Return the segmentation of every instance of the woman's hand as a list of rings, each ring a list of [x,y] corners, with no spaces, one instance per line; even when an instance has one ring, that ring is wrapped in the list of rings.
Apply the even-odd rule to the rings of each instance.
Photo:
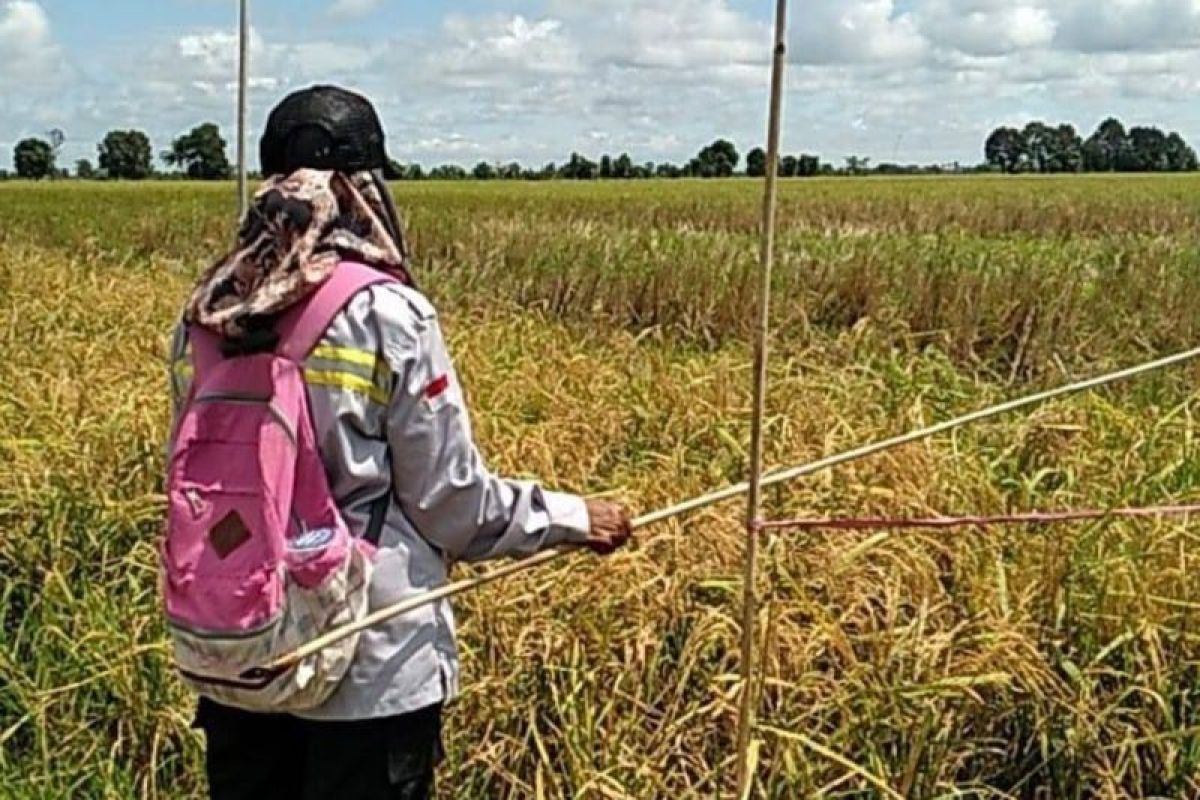
[[[610,555],[628,543],[633,533],[630,517],[625,508],[618,504],[607,500],[586,500],[591,526],[587,546],[594,552],[603,556]]]

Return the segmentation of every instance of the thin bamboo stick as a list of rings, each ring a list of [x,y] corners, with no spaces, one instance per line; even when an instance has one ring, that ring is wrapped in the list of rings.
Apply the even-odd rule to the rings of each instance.
[[[757,602],[758,525],[762,507],[764,431],[769,380],[768,376],[771,290],[776,226],[777,185],[783,94],[787,50],[786,35],[787,0],[777,0],[768,128],[768,144],[759,271],[758,314],[754,364],[754,393],[749,472],[750,476],[745,525],[748,534],[745,538],[743,564],[742,635],[740,661],[740,691],[736,749],[739,798],[748,798],[753,784],[753,770],[750,763],[750,746],[755,717],[755,684],[756,664],[754,642]]]
[[[239,226],[245,217],[248,206],[247,128],[248,106],[249,38],[249,0],[239,0],[239,51],[238,74],[238,113],[237,122],[238,178]]]
[[[762,481],[763,488],[806,477],[972,424],[1047,402],[1127,380],[1200,358],[1200,347],[1158,360],[1010,401],[806,464],[770,473]],[[433,591],[376,611],[356,622],[331,632],[266,666],[270,669],[284,669],[294,666],[304,659],[353,635],[380,623],[440,600],[459,595],[564,558],[576,550],[547,551],[529,559],[507,565],[482,575],[459,581]],[[638,518],[632,524],[639,530],[745,495],[749,490],[749,483],[739,483]]]
[[[266,666],[267,671],[291,668],[306,658],[351,636],[393,618],[438,601],[482,587],[510,576],[529,571],[578,551],[573,548],[547,551],[530,558],[494,569],[485,574],[462,580],[374,612],[350,625],[337,629]],[[713,503],[704,498],[698,498],[640,517],[632,521],[632,527],[637,530],[661,523],[686,513],[704,508]]]
[[[1140,519],[1188,516],[1200,514],[1200,503],[1062,511],[1041,511],[1003,514],[904,518],[871,517],[863,518],[807,518],[767,521],[761,525],[761,530],[824,531],[853,531],[858,532],[912,530],[948,530],[966,528],[988,528],[1004,526],[1037,526],[1068,523],[1122,519]]]

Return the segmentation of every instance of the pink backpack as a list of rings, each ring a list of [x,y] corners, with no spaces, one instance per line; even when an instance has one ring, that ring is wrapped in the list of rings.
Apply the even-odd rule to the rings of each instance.
[[[373,547],[352,537],[332,495],[319,453],[308,402],[303,364],[339,312],[362,289],[395,279],[368,267],[346,262],[306,301],[284,315],[277,326],[280,341],[275,351],[223,359],[218,337],[197,327],[190,330],[195,376],[176,429],[167,475],[168,521],[162,551],[164,604],[178,670],[193,689],[219,702],[255,711],[299,711],[318,707],[333,693],[354,659],[357,637],[327,649],[281,674],[262,667],[324,633],[365,615]]]

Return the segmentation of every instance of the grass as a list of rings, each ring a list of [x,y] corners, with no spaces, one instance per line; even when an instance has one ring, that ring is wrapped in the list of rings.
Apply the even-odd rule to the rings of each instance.
[[[764,655],[756,794],[763,797],[1172,797],[1200,795],[1196,533],[1187,523],[1130,522],[952,534],[782,534],[766,544],[760,634]],[[18,798],[202,797],[199,738],[188,728],[192,702],[171,674],[156,606],[155,556],[166,411],[164,336],[195,272],[229,242],[227,187],[4,185],[0,203],[0,796]],[[1061,180],[890,180],[787,182],[767,460],[794,464],[1030,390],[1194,344],[1200,301],[1194,267],[1200,214],[1194,178],[1085,178]],[[496,469],[584,492],[612,492],[646,511],[743,478],[749,407],[748,343],[757,187],[749,182],[607,185],[419,184],[399,189],[420,258],[420,279],[443,311],[485,452]],[[457,797],[710,797],[731,789],[740,550],[737,503],[653,530],[635,550],[603,563],[580,558],[459,600],[467,692],[451,712],[443,795]],[[1185,369],[962,432],[769,493],[772,514],[990,511],[1166,501],[1193,496],[1200,476],[1193,407],[1197,369]]]

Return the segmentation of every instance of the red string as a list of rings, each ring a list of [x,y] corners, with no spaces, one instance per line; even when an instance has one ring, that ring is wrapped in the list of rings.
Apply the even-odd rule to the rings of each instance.
[[[1043,512],[989,516],[970,516],[923,518],[847,518],[801,519],[759,522],[754,527],[758,530],[821,530],[864,531],[894,529],[946,529],[966,527],[979,527],[984,528],[1005,525],[1037,525],[1123,518],[1143,518],[1177,516],[1200,514],[1200,504],[1192,505],[1170,505],[1102,510]]]

